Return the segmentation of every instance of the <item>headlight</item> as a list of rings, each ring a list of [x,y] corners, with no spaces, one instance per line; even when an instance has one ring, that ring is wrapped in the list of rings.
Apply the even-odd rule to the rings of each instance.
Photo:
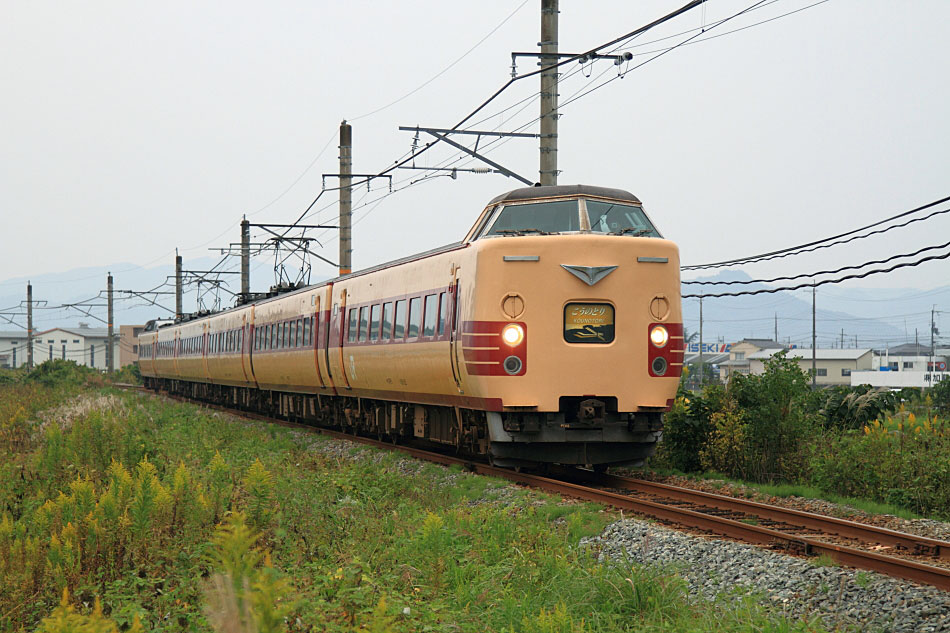
[[[513,323],[505,326],[502,330],[502,338],[506,344],[513,347],[518,345],[524,340],[524,330],[522,326],[518,324]]]
[[[667,329],[661,325],[657,325],[650,331],[650,339],[653,345],[660,348],[664,347],[668,343],[669,337]]]

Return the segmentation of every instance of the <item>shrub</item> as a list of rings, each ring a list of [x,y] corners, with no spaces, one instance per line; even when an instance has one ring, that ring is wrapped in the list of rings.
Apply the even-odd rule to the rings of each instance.
[[[784,351],[776,354],[765,364],[765,373],[760,375],[735,374],[728,388],[728,394],[743,413],[746,423],[747,449],[746,476],[758,481],[773,481],[777,479],[794,479],[805,470],[805,457],[803,446],[811,440],[818,431],[815,416],[807,413],[814,408],[815,396],[809,386],[809,378],[796,362],[787,358]]]
[[[78,364],[74,361],[70,360],[54,359],[43,362],[26,375],[26,381],[51,386],[67,386],[76,387],[86,384],[101,384],[101,377],[97,370]]]
[[[824,418],[825,426],[849,429],[858,429],[888,413],[894,413],[902,398],[898,392],[893,392],[885,388],[873,388],[867,385],[854,387],[836,386],[822,392],[823,403],[819,412]]]
[[[939,412],[946,414],[950,413],[950,379],[945,379],[935,385],[929,389],[929,395],[934,406]]]
[[[810,477],[813,484],[823,489],[840,494],[894,504],[918,513],[946,516],[950,507],[950,488],[945,483],[950,480],[950,423],[934,418],[917,418],[913,413],[903,413],[872,422],[861,430],[828,435],[825,442],[814,442],[810,462]]]

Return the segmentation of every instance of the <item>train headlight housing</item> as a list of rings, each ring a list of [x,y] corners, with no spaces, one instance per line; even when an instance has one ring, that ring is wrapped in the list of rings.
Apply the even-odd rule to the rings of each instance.
[[[502,340],[509,346],[514,347],[520,344],[524,339],[525,334],[524,329],[521,325],[514,323],[509,323],[502,330]]]
[[[661,325],[657,325],[650,330],[650,340],[655,347],[662,348],[666,346],[669,340],[669,334],[666,328]]]

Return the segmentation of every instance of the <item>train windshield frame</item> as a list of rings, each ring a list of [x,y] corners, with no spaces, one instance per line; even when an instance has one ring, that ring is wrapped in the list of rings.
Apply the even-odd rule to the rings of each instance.
[[[649,219],[641,206],[609,200],[599,200],[583,198],[531,201],[500,205],[496,207],[484,222],[475,239],[512,236],[590,233],[644,237],[663,237]]]

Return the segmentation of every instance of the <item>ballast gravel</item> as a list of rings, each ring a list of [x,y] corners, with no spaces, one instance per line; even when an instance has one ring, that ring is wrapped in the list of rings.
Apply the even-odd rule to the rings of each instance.
[[[752,595],[773,610],[786,613],[789,618],[821,618],[830,629],[839,630],[930,633],[950,631],[950,593],[872,572],[834,566],[817,566],[813,560],[788,556],[745,544],[687,534],[643,520],[624,519],[608,526],[600,536],[581,540],[581,545],[590,549],[602,561],[630,561],[667,570],[684,578],[692,595],[710,599]]]

